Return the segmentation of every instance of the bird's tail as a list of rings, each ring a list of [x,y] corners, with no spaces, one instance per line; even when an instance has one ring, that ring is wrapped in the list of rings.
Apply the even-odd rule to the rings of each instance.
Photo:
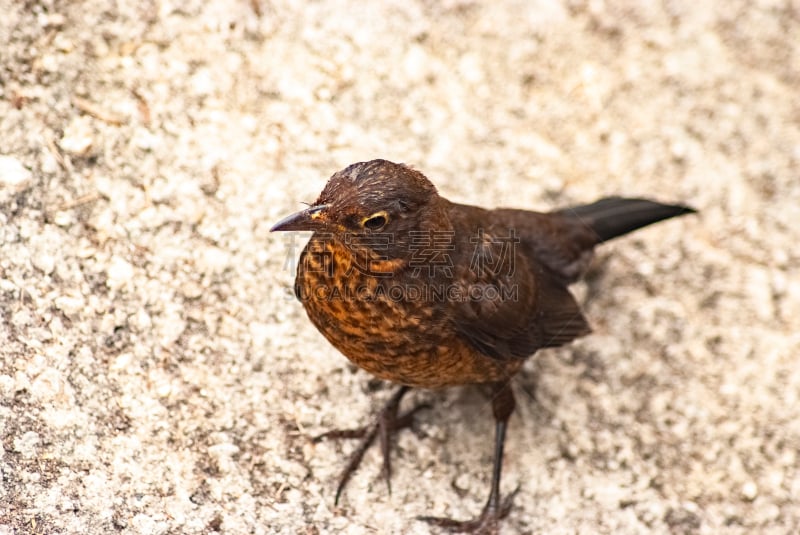
[[[673,205],[663,204],[644,199],[615,197],[608,197],[590,204],[568,208],[558,211],[564,215],[576,218],[591,228],[598,235],[598,243],[604,242],[650,224],[666,219],[696,212],[693,208],[682,205]]]

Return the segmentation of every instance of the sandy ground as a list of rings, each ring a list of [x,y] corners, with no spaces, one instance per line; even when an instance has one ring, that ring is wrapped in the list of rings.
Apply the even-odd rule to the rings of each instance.
[[[332,495],[351,442],[312,444],[308,438],[329,429],[363,424],[391,391],[354,368],[313,329],[299,303],[287,295],[303,240],[268,234],[270,224],[315,198],[328,176],[351,162],[379,157],[407,162],[426,172],[445,196],[461,202],[546,209],[613,193],[692,203],[703,213],[659,225],[603,247],[588,281],[575,286],[596,333],[566,348],[538,353],[515,382],[519,408],[511,420],[503,488],[521,488],[504,533],[787,533],[800,531],[800,96],[800,3],[796,0],[747,2],[523,1],[270,2],[266,1],[28,2],[1,0],[0,38],[0,534],[429,533],[418,513],[467,517],[481,510],[489,479],[492,427],[488,400],[475,388],[415,393],[408,402],[430,401],[434,407],[420,416],[419,437],[407,431],[398,437],[392,495],[381,480],[378,452],[371,451],[336,509]]]

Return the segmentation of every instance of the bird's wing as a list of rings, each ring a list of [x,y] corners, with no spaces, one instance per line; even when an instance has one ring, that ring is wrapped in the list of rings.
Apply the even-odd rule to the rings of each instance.
[[[540,348],[559,346],[588,333],[590,329],[576,302],[563,283],[535,258],[524,244],[502,225],[494,225],[485,231],[479,230],[471,237],[469,244],[462,240],[462,251],[456,278],[458,290],[456,299],[448,300],[449,317],[453,318],[457,332],[481,353],[496,358],[526,358]]]
[[[498,209],[491,212],[492,218],[499,223],[515,230],[521,239],[524,247],[528,248],[533,256],[563,282],[567,284],[574,282],[585,272],[592,258],[594,246],[600,241],[592,227],[580,218],[560,213],[542,213],[513,209]]]

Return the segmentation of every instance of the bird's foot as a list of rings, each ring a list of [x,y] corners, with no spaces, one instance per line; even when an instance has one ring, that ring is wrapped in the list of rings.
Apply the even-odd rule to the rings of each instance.
[[[314,443],[327,439],[349,439],[354,438],[361,439],[360,444],[353,453],[341,475],[334,502],[338,504],[339,499],[346,485],[359,466],[366,452],[378,436],[380,440],[380,446],[383,457],[383,474],[391,494],[391,437],[397,431],[404,428],[412,427],[415,414],[420,410],[430,408],[428,404],[423,403],[402,414],[398,414],[401,399],[410,388],[402,386],[389,400],[379,413],[374,422],[362,428],[342,430],[332,430],[314,438]]]
[[[419,516],[417,519],[452,533],[469,533],[479,535],[496,535],[499,531],[499,527],[500,521],[508,515],[511,509],[514,498],[519,491],[519,486],[500,503],[487,503],[479,517],[472,520],[462,521],[442,517],[424,516]]]

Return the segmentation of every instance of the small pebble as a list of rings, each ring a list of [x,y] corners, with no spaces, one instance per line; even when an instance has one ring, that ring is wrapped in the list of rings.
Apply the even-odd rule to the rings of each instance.
[[[107,270],[107,284],[109,287],[114,289],[122,287],[128,284],[131,280],[134,274],[134,268],[129,262],[117,256],[112,258]]]
[[[67,126],[59,143],[62,150],[73,155],[81,157],[88,155],[94,144],[94,134],[89,118],[84,116],[76,118]]]
[[[55,268],[55,257],[47,251],[40,251],[35,254],[31,260],[34,267],[47,275],[51,274]]]
[[[11,156],[0,155],[0,201],[5,201],[9,194],[13,194],[26,188],[32,184],[32,173],[24,166],[20,160]]]
[[[753,501],[758,495],[758,488],[755,482],[749,481],[743,485],[741,490],[743,498],[749,501]]]

